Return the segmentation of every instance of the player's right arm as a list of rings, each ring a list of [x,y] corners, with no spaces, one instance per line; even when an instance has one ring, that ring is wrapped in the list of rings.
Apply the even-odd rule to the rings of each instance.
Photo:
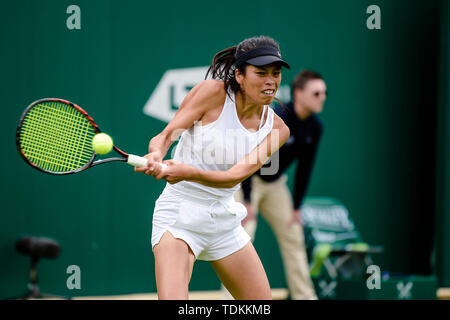
[[[193,126],[194,122],[201,120],[206,113],[210,110],[220,106],[224,104],[226,94],[223,81],[211,80],[205,80],[196,85],[187,95],[180,106],[174,117],[164,129],[163,131],[150,140],[148,149],[150,153],[145,156],[149,161],[149,167],[143,167],[135,168],[135,172],[144,172],[152,169],[156,172],[149,174],[154,175],[159,174],[159,166],[153,166],[153,162],[161,162],[173,142],[176,141],[183,131]]]

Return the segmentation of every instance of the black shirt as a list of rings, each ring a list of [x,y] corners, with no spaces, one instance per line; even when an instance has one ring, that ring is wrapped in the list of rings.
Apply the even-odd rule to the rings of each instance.
[[[300,208],[307,189],[313,167],[317,149],[323,130],[323,126],[321,120],[314,114],[303,120],[299,119],[294,110],[292,102],[283,107],[278,105],[274,109],[275,113],[283,120],[290,130],[290,136],[284,145],[271,158],[272,162],[278,155],[279,163],[279,169],[272,175],[260,174],[264,167],[271,167],[271,164],[265,164],[262,169],[256,172],[262,180],[269,182],[277,180],[288,168],[294,160],[298,160],[295,177],[294,194],[294,208]],[[241,183],[244,194],[244,199],[250,203],[251,183],[251,177]]]

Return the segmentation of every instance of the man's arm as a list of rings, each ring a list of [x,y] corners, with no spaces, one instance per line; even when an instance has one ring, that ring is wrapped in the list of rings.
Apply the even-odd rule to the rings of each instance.
[[[243,192],[244,201],[247,203],[250,203],[251,201],[251,197],[252,181],[251,183],[252,176],[251,176],[245,180],[241,183],[241,187]]]
[[[294,209],[299,209],[302,204],[305,195],[310,181],[311,174],[313,169],[319,143],[321,138],[322,132],[322,126],[319,126],[317,134],[313,144],[307,153],[303,153],[298,155],[298,162],[296,170],[295,182],[294,187]]]

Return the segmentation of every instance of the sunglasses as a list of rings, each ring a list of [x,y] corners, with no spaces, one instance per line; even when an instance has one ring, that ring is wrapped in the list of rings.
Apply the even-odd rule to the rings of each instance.
[[[328,91],[315,91],[317,92],[313,92],[313,96],[315,97],[319,97],[322,93],[323,94],[326,96],[328,95]]]

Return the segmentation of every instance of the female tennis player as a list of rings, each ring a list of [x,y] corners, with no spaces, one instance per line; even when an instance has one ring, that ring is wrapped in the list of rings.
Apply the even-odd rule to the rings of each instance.
[[[158,299],[188,299],[188,288],[195,259],[209,261],[224,285],[235,299],[271,299],[271,291],[265,271],[248,235],[240,224],[247,213],[245,207],[234,200],[233,196],[241,182],[263,166],[274,152],[280,148],[289,137],[289,129],[270,107],[281,81],[281,67],[290,67],[281,57],[279,45],[273,38],[261,36],[247,39],[216,54],[205,78],[211,73],[212,78],[201,82],[188,93],[174,117],[162,132],[149,142],[148,166],[134,170],[167,181],[166,187],[156,202],[153,216],[152,245],[155,258],[155,269]],[[169,166],[163,170],[160,165],[170,146],[181,135],[173,159],[162,162]]]

